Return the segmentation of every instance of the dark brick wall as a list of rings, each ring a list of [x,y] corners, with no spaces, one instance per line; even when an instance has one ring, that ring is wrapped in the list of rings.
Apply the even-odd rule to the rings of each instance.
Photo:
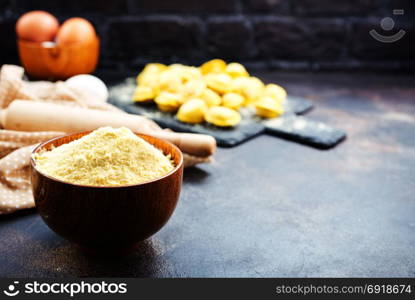
[[[189,0],[69,0],[64,1],[50,0],[0,0],[0,34],[2,41],[0,48],[0,63],[17,63],[18,59],[15,43],[14,25],[18,16],[25,12],[36,9],[46,10],[54,14],[62,21],[69,17],[78,16],[87,18],[95,24],[102,43],[100,67],[118,70],[135,69],[150,61],[159,61],[167,63],[177,62],[197,64],[209,58],[220,57],[230,60],[243,62],[252,67],[260,68],[332,70],[414,71],[415,67],[415,1],[411,0],[210,0],[193,1]],[[383,44],[370,37],[368,31],[374,29],[383,34],[394,34],[400,27],[407,32],[402,40],[389,44]],[[387,32],[380,28],[380,19],[390,16],[397,22],[393,31]],[[391,11],[396,8],[401,8],[405,10],[404,16],[394,16]]]

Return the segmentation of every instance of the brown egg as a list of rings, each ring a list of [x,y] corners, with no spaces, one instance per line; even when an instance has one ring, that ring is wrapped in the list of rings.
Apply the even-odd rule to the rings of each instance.
[[[19,38],[29,41],[36,42],[53,41],[59,28],[59,22],[54,16],[47,12],[37,10],[39,11],[33,11],[23,14],[18,20],[16,24],[16,31]]]
[[[57,34],[56,40],[58,44],[63,44],[84,43],[88,43],[96,38],[96,34],[95,30],[93,26],[90,22],[85,19],[76,17],[77,18],[71,18],[65,21],[60,28]]]

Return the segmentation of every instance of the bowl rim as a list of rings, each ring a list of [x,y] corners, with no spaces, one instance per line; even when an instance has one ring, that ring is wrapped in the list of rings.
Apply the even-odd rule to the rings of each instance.
[[[17,38],[17,43],[29,48],[35,48],[40,49],[38,48],[46,49],[50,49],[71,48],[84,48],[86,45],[91,46],[89,45],[94,45],[98,43],[100,43],[100,39],[98,35],[96,34],[94,39],[91,40],[87,42],[74,42],[66,44],[65,45],[59,44],[55,41],[48,41],[38,42],[27,40],[21,38]],[[53,47],[47,47],[42,43],[46,43],[44,42],[50,42],[54,43]]]
[[[132,131],[132,132],[140,137],[144,136],[146,137],[150,137],[154,139],[159,140],[170,145],[171,147],[176,149],[180,155],[180,159],[178,164],[169,172],[161,177],[156,178],[148,181],[142,182],[135,184],[122,185],[112,186],[105,186],[85,185],[72,183],[64,181],[46,174],[42,172],[37,168],[33,156],[36,152],[47,144],[52,142],[63,138],[82,134],[82,137],[90,133],[95,130],[87,130],[89,131],[76,132],[67,134],[50,139],[37,145],[31,152],[30,161],[31,163],[31,167],[43,176],[51,180],[76,187],[93,188],[104,189],[125,188],[130,187],[139,186],[151,183],[161,180],[171,175],[181,169],[184,163],[183,154],[181,150],[177,146],[170,142],[163,139],[158,138],[151,135],[139,133],[140,132]],[[150,143],[152,145],[156,148],[161,151],[161,150],[154,145]]]

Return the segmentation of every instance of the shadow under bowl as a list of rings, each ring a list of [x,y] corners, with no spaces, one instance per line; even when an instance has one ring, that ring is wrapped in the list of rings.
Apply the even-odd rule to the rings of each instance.
[[[33,194],[38,212],[48,226],[59,235],[81,246],[92,250],[105,251],[113,249],[127,249],[151,236],[163,227],[172,215],[178,201],[183,179],[183,155],[177,147],[166,141],[154,137],[135,133],[140,137],[162,151],[166,155],[170,154],[175,166],[173,170],[161,178],[134,185],[109,187],[79,185],[68,183],[46,175],[37,170],[35,160],[31,158],[31,177]],[[48,150],[70,142],[92,132],[88,131],[55,138],[41,144],[34,149],[33,153]]]

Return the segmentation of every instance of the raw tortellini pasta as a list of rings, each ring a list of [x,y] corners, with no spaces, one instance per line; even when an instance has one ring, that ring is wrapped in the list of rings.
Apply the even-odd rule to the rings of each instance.
[[[200,123],[204,121],[205,114],[208,108],[206,104],[203,100],[199,99],[191,99],[182,105],[179,109],[177,114],[177,118],[181,121],[187,123]]]
[[[154,100],[160,110],[168,112],[175,111],[180,107],[181,103],[181,99],[180,95],[165,91],[162,91]]]
[[[133,101],[138,102],[145,102],[154,99],[155,95],[155,94],[152,88],[148,86],[142,85],[140,85],[136,87],[136,88],[133,95]]]
[[[257,115],[266,118],[272,118],[280,116],[284,111],[282,105],[269,96],[265,96],[261,98],[255,103],[255,106]]]
[[[241,95],[237,93],[231,92],[232,93],[227,93],[223,95],[222,100],[222,104],[223,106],[237,110],[241,107],[244,102],[244,97]]]
[[[222,99],[219,94],[208,88],[206,88],[200,96],[200,98],[204,100],[207,105],[207,106],[211,107],[212,106],[217,106],[221,104],[222,100]]]
[[[213,124],[217,126],[223,127],[234,126],[240,122],[241,118],[240,114],[236,111],[227,107],[221,106],[213,106],[207,111],[205,117],[206,121]]]
[[[268,118],[279,117],[284,111],[282,106],[287,96],[285,89],[278,85],[273,83],[265,85],[261,80],[256,77],[250,76],[245,67],[241,64],[234,62],[228,64],[220,59],[213,59],[197,67],[175,64],[168,66],[158,63],[147,64],[143,70],[137,77],[137,85],[132,98],[134,102],[143,102],[154,101],[161,111],[176,112],[177,119],[183,122],[192,124],[206,122],[222,127],[236,126],[241,120],[241,115],[238,111],[243,107],[248,107],[248,110],[255,109],[256,114],[261,117]]]
[[[241,77],[248,77],[249,75],[247,71],[243,65],[238,63],[231,63],[226,66],[225,71],[227,74],[234,78]]]

